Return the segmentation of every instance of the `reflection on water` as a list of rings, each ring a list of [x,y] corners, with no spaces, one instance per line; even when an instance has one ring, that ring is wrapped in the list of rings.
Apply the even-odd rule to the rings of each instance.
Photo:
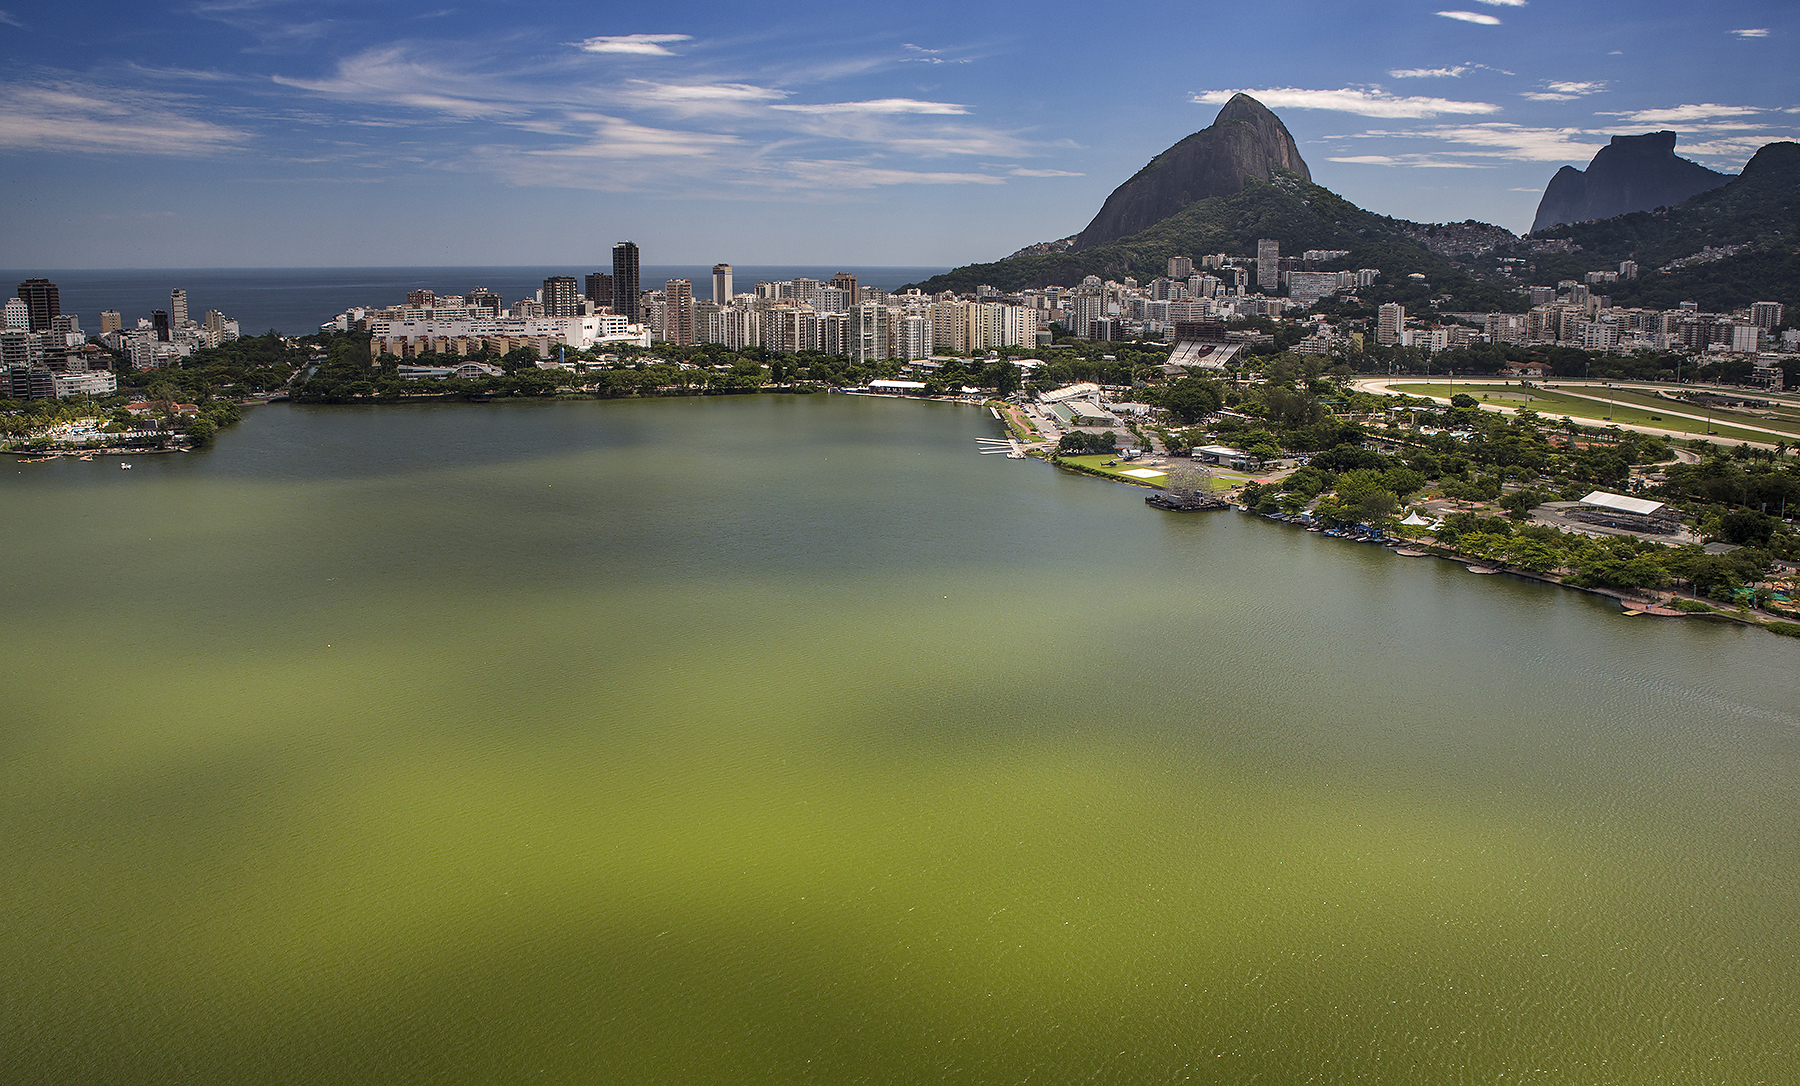
[[[1795,644],[1738,629],[1622,618],[1596,600],[1227,515],[1160,515],[1130,489],[973,452],[994,421],[963,407],[810,397],[378,410],[262,408],[206,454],[18,467],[0,475],[0,741],[0,1069],[23,1082],[1250,1082],[1753,1082],[1787,1075],[1800,1031]]]

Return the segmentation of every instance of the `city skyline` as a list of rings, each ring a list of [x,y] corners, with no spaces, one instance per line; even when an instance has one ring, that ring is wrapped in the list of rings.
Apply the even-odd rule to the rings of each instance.
[[[1081,230],[1110,191],[1163,149],[1207,124],[1232,92],[1247,91],[1283,117],[1318,182],[1375,212],[1422,221],[1484,220],[1522,231],[1556,168],[1584,164],[1611,135],[1674,129],[1680,155],[1734,173],[1760,144],[1800,136],[1800,85],[1785,62],[1800,26],[1790,5],[1758,1],[1700,8],[1659,0],[1616,12],[1538,0],[1472,0],[1466,11],[1430,4],[1269,3],[1251,17],[1200,9],[1158,10],[1109,32],[1088,7],[1047,4],[1025,13],[922,4],[818,20],[705,3],[673,13],[555,11],[534,6],[457,8],[207,0],[155,10],[109,3],[68,11],[0,2],[8,73],[0,81],[0,156],[7,173],[7,263],[30,268],[349,266],[564,263],[601,269],[613,240],[630,236],[660,263],[958,265]]]

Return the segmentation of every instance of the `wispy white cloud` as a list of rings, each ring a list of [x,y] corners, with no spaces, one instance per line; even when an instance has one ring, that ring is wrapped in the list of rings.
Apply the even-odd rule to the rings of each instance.
[[[1486,114],[1499,112],[1501,107],[1490,103],[1453,101],[1441,98],[1397,96],[1377,88],[1353,88],[1335,89],[1272,88],[1257,90],[1215,90],[1194,95],[1192,100],[1201,104],[1222,104],[1238,93],[1247,94],[1271,108],[1293,108],[1328,110],[1381,118],[1423,118],[1446,114]]]
[[[1480,122],[1461,125],[1439,125],[1397,130],[1373,130],[1335,138],[1428,140],[1440,145],[1429,153],[1383,156],[1343,156],[1332,161],[1367,161],[1373,164],[1416,165],[1422,159],[1440,163],[1463,162],[1486,164],[1501,161],[1531,162],[1550,161],[1587,161],[1601,145],[1586,130],[1570,128],[1534,128],[1507,122]],[[1380,158],[1393,158],[1393,163],[1371,161]]]
[[[1459,65],[1455,67],[1399,69],[1390,70],[1388,74],[1392,78],[1398,79],[1411,78],[1428,78],[1443,77],[1458,78],[1470,70],[1468,66]]]
[[[1736,138],[1726,137],[1681,144],[1677,150],[1680,155],[1690,157],[1741,159],[1746,160],[1770,140],[1753,136],[1741,136]]]
[[[300,79],[277,75],[271,78],[278,84],[348,100],[426,110],[459,119],[522,117],[530,114],[537,107],[533,96],[523,87],[511,87],[507,82],[412,55],[400,46],[366,51],[340,61],[336,75],[325,79]]]
[[[903,62],[936,64],[953,63],[969,63],[971,58],[955,58],[943,56],[944,50],[923,47],[910,43],[905,43],[902,48],[915,54],[901,58]]]
[[[649,127],[621,118],[603,115],[585,115],[579,119],[592,127],[592,138],[576,144],[553,148],[528,150],[524,154],[549,158],[587,158],[610,159],[633,158],[698,158],[743,145],[744,141],[735,135]]]
[[[0,145],[43,153],[65,152],[205,156],[234,149],[250,142],[251,133],[188,115],[193,104],[184,98],[71,81],[0,85]]]
[[[1745,39],[1758,38],[1764,38],[1769,36],[1770,32],[1767,28],[1757,28],[1753,29],[1735,29],[1728,32],[1731,34]]]
[[[869,101],[813,104],[774,104],[771,109],[800,113],[823,114],[902,114],[967,115],[968,107],[956,104],[924,101],[906,98],[888,98]]]
[[[251,77],[238,74],[214,70],[148,66],[129,61],[118,65],[117,70],[160,80],[209,83],[234,82],[252,82]]]
[[[1707,103],[1703,104],[1688,104],[1674,107],[1608,114],[1620,118],[1621,123],[1631,125],[1672,124],[1723,118],[1755,116],[1766,111],[1755,107],[1730,106]]]
[[[1479,169],[1492,168],[1491,164],[1442,159],[1428,154],[1402,154],[1398,155],[1366,155],[1329,157],[1328,161],[1338,163],[1398,167],[1464,169]]]
[[[675,56],[674,52],[666,47],[667,44],[692,40],[689,34],[628,34],[627,35],[597,36],[585,39],[576,46],[585,52],[657,56]]]
[[[1553,81],[1546,84],[1546,90],[1530,92],[1522,92],[1522,97],[1536,101],[1572,101],[1581,97],[1601,92],[1607,85],[1602,81]]]
[[[798,160],[781,164],[789,182],[809,187],[832,188],[840,187],[861,188],[910,184],[949,185],[972,184],[997,185],[1006,183],[1003,177],[979,173],[926,172],[897,169],[856,162],[829,160]]]
[[[1009,171],[1011,176],[1026,177],[1075,177],[1086,176],[1085,173],[1053,169],[1039,169],[1015,168]]]
[[[1527,6],[1527,0],[1477,0],[1475,1],[1489,6],[1504,7],[1522,7]]]
[[[1389,71],[1389,76],[1396,79],[1417,78],[1459,78],[1472,71],[1488,71],[1502,75],[1513,76],[1514,72],[1482,63],[1465,62],[1452,66],[1425,68],[1394,69]]]
[[[431,43],[405,43],[366,51],[339,62],[335,73],[319,78],[280,77],[278,83],[360,105],[360,116],[341,119],[338,124],[390,122],[422,110],[459,125],[457,136],[415,128],[424,162],[436,168],[490,172],[514,184],[628,191],[650,187],[668,194],[699,183],[713,186],[777,184],[790,188],[811,186],[828,175],[849,188],[911,184],[1004,184],[1006,167],[982,167],[989,172],[918,169],[921,158],[981,156],[1016,160],[1041,153],[1055,144],[968,122],[969,105],[901,97],[857,101],[793,102],[790,87],[759,81],[644,79],[582,81],[563,72],[515,71],[494,57],[451,55]],[[465,134],[464,126],[494,126],[487,136]],[[652,166],[679,162],[678,178]]]
[[[1519,161],[1552,161],[1587,160],[1600,148],[1583,130],[1570,128],[1537,128],[1506,122],[1484,122],[1479,124],[1456,126],[1440,126],[1419,131],[1417,135],[1451,144],[1462,144],[1479,150],[1456,152],[1463,155]]]
[[[937,136],[895,136],[884,139],[870,139],[865,141],[884,146],[897,153],[933,156],[953,155],[1018,156],[1030,154],[1031,150],[1024,142],[1010,135],[979,130],[950,132]]]
[[[1501,20],[1495,16],[1459,10],[1436,11],[1439,16],[1455,20],[1484,25],[1501,25]]]
[[[4,10],[0,10],[0,24],[9,25],[18,28],[24,28],[25,24],[15,16]]]
[[[716,115],[747,115],[764,105],[786,98],[790,92],[782,89],[743,83],[709,83],[687,84],[665,83],[643,80],[630,80],[617,89],[616,98],[629,105],[681,116]]]

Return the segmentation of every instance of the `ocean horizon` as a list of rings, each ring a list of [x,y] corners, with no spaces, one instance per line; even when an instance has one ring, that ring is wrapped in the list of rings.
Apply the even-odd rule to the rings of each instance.
[[[30,278],[48,278],[58,285],[62,312],[78,315],[83,332],[97,334],[102,310],[116,309],[128,329],[157,309],[168,310],[171,289],[186,289],[190,317],[197,320],[213,308],[238,321],[242,335],[260,335],[272,329],[284,335],[306,335],[350,306],[400,303],[408,291],[427,288],[441,294],[464,293],[479,285],[499,292],[508,303],[533,295],[550,275],[571,275],[580,280],[593,271],[610,272],[610,266],[526,265],[120,269],[8,269],[0,272],[0,291]],[[860,284],[891,290],[949,270],[943,266],[801,265],[745,265],[734,265],[734,289],[741,292],[760,282],[804,277],[827,279],[840,271],[856,275]],[[693,283],[695,297],[710,297],[711,265],[642,265],[640,284],[654,290],[670,279],[687,278]]]

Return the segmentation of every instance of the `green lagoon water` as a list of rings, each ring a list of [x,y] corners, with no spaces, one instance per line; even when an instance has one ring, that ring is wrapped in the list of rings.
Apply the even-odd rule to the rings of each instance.
[[[1800,643],[1734,627],[1622,617],[1602,600],[1320,537],[1238,514],[1161,515],[1129,488],[974,452],[998,424],[971,408],[821,396],[383,409],[260,408],[203,454],[0,467],[0,1080],[10,1083],[1780,1083],[1800,1071]]]

